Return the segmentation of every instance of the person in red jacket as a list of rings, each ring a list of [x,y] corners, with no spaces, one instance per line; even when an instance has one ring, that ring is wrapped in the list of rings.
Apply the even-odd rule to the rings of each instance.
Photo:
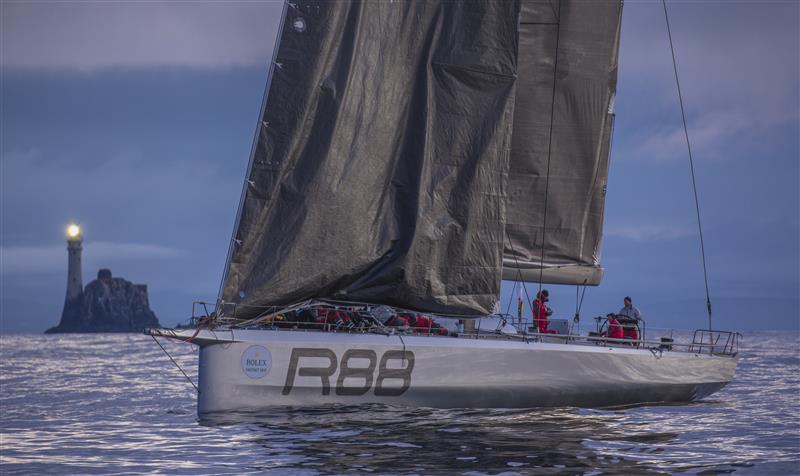
[[[404,331],[409,329],[411,315],[404,313],[393,315],[386,320],[384,324],[388,326],[395,327],[399,329]]]
[[[330,325],[334,327],[338,327],[349,324],[351,322],[351,318],[337,307],[332,309],[321,308],[317,309],[317,321],[319,324]]]
[[[607,331],[602,333],[601,335],[611,338],[618,339],[622,339],[624,336],[624,331],[622,327],[617,320],[615,314],[611,313],[607,315],[607,324],[608,326]]]
[[[546,290],[541,290],[537,295],[532,307],[533,307],[533,319],[539,333],[548,334],[557,334],[557,331],[548,329],[548,318],[553,312],[551,308],[546,304],[549,299],[549,292]]]
[[[429,333],[433,323],[433,320],[429,317],[422,314],[416,314],[411,325],[413,330],[418,333]]]
[[[421,334],[440,335],[447,335],[447,329],[442,327],[430,316],[422,314],[416,314],[413,319],[411,326],[414,331]]]
[[[629,323],[624,325],[623,333],[625,338],[630,339],[633,341],[638,341],[639,337],[638,328],[637,330],[637,325],[634,321],[634,323]]]

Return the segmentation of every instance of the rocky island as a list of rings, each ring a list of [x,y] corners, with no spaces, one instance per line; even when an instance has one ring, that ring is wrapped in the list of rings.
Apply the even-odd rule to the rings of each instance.
[[[159,327],[159,321],[149,306],[147,285],[135,284],[122,278],[114,278],[109,269],[99,269],[97,279],[87,284],[79,299],[68,300],[65,304],[60,323],[55,327],[48,329],[45,333],[96,332],[139,332],[148,327]]]
[[[49,329],[44,333],[134,332],[140,332],[146,327],[160,327],[158,319],[149,306],[147,286],[142,284],[134,284],[122,278],[114,277],[109,269],[99,269],[96,279],[83,288],[81,265],[82,238],[78,227],[73,225],[68,228],[68,280],[66,297],[60,323],[56,326]]]

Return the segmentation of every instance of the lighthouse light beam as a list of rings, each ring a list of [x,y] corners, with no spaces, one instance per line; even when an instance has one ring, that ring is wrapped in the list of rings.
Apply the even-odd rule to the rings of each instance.
[[[67,228],[66,232],[68,237],[71,238],[76,238],[81,235],[81,230],[79,226],[75,224],[70,224]]]

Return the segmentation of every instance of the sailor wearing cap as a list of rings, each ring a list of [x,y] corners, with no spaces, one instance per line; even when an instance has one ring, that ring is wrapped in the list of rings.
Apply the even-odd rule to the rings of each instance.
[[[631,297],[627,296],[624,299],[624,305],[622,309],[618,312],[618,316],[624,316],[637,321],[641,320],[641,313],[637,307],[633,306]]]
[[[626,296],[624,299],[624,306],[617,315],[618,320],[624,330],[624,337],[637,341],[639,338],[639,322],[642,320],[640,311],[633,305],[630,297]]]

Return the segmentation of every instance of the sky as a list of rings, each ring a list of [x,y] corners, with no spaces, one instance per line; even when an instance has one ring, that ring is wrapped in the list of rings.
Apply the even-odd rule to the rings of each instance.
[[[190,317],[192,301],[216,299],[281,12],[281,2],[167,2],[0,1],[0,326],[0,333],[41,332],[59,322],[66,284],[65,226],[76,221],[84,230],[83,272],[85,285],[101,266],[111,268],[114,275],[149,285],[151,306],[163,324],[173,325]],[[668,5],[695,164],[716,329],[799,329],[800,261],[800,82],[798,75],[800,4],[794,1],[671,1]],[[581,310],[583,320],[618,309],[624,295],[631,295],[651,327],[697,328],[706,326],[703,277],[689,167],[661,2],[627,0],[624,7],[616,115],[601,260],[606,271],[602,286],[587,289]],[[551,286],[551,304],[558,317],[573,317],[576,305],[575,287]],[[513,283],[503,283],[502,308],[515,298]]]

